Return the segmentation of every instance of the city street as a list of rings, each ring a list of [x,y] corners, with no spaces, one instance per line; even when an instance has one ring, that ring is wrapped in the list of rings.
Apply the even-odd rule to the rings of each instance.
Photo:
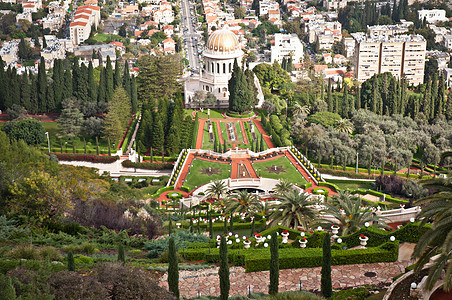
[[[192,74],[199,72],[200,63],[198,53],[198,42],[201,37],[197,32],[195,28],[197,21],[196,13],[194,8],[188,0],[182,0],[182,10],[181,10],[183,25],[183,36],[187,50],[188,57],[187,58],[189,61],[189,66],[192,70]]]

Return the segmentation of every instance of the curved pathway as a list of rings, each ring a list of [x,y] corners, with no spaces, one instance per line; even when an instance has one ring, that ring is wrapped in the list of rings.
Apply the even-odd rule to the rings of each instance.
[[[391,285],[393,277],[404,272],[405,267],[410,263],[404,260],[403,262],[383,263],[359,264],[336,266],[332,266],[332,278],[333,288],[339,288],[354,287],[369,284],[373,285],[384,284]],[[204,296],[219,296],[220,292],[218,271],[218,267],[210,269],[206,269],[197,271],[179,271],[179,288],[181,297],[192,298],[196,297],[198,291]],[[279,292],[299,290],[299,284],[301,281],[304,290],[320,290],[321,267],[313,268],[287,269],[279,271]],[[244,267],[230,267],[230,295],[247,295],[247,287],[251,286],[252,292],[259,292],[268,293],[269,271],[245,273]],[[167,277],[166,273],[160,280],[160,285],[164,288],[168,289]],[[373,272],[377,275],[371,278],[364,275],[367,272]]]

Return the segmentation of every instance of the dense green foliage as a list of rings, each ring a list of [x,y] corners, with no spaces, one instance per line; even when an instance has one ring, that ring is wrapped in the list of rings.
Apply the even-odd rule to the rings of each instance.
[[[278,241],[276,232],[273,232],[272,237],[270,241],[270,272],[269,293],[270,295],[274,295],[278,293],[279,279],[279,243]]]
[[[225,236],[224,235],[221,239],[219,252],[220,258],[220,265],[218,273],[219,273],[220,283],[220,299],[223,300],[227,300],[229,296],[230,285],[230,281],[229,276],[230,276],[228,262],[228,249]]]
[[[39,121],[32,119],[24,119],[26,120],[21,120],[13,122],[9,122],[5,124],[1,129],[6,132],[11,139],[19,140],[20,139],[24,141],[30,145],[38,145],[46,140],[45,131],[43,125]]]
[[[173,293],[176,297],[177,298],[179,298],[179,280],[178,261],[176,248],[174,238],[170,238],[169,242],[168,255],[168,279],[169,291]]]
[[[332,294],[332,290],[331,267],[331,248],[330,235],[326,234],[323,240],[323,245],[322,249],[323,255],[322,259],[321,280],[321,291],[323,296],[327,298],[330,298]]]

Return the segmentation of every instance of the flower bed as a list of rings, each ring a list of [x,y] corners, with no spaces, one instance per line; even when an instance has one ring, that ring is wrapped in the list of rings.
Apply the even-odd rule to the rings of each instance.
[[[88,162],[97,163],[109,164],[119,160],[119,156],[99,156],[95,155],[79,154],[62,154],[54,153],[58,159],[58,160],[63,161],[84,161]]]
[[[129,160],[126,160],[122,162],[122,166],[128,168],[148,169],[152,170],[156,170],[173,169],[174,165],[173,164],[165,163],[133,163],[133,162]]]

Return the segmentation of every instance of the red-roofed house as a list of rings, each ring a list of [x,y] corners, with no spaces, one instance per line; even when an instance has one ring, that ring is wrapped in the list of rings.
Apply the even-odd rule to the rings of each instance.
[[[164,47],[163,47],[165,54],[175,54],[175,41],[171,38],[167,38],[169,39],[165,39],[163,42]]]
[[[174,29],[173,25],[167,25],[165,26],[164,26],[163,30],[166,35],[168,36],[172,36],[174,33]]]
[[[91,28],[89,22],[75,21],[70,24],[70,37],[73,44],[76,45],[83,43],[86,39],[88,39],[90,34]]]

